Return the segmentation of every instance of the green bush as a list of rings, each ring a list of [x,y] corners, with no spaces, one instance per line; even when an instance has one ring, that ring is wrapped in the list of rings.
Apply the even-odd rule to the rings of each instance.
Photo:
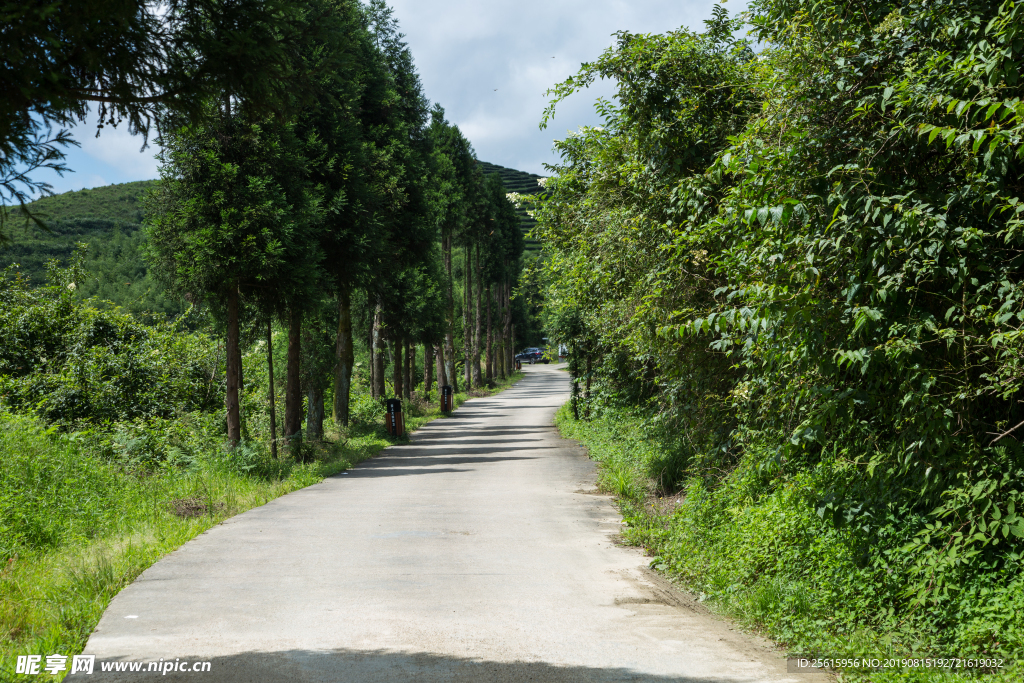
[[[535,207],[544,247],[549,338],[569,346],[575,412],[594,420],[578,427],[603,462],[602,483],[619,496],[633,539],[655,550],[662,565],[714,601],[794,646],[832,654],[845,651],[1014,656],[1023,646],[1017,611],[1024,540],[1024,283],[1021,279],[1024,147],[1023,4],[1009,1],[959,3],[815,0],[755,0],[738,19],[716,6],[703,34],[681,29],[654,36],[619,32],[614,45],[554,89],[553,105],[601,77],[615,82],[615,99],[595,105],[604,122],[555,143],[561,158]],[[658,495],[680,501],[670,519],[656,514]],[[758,51],[743,35],[744,23],[759,42]]]
[[[7,410],[33,413],[64,429],[77,425],[110,425],[116,421],[161,418],[216,408],[221,394],[219,362],[216,344],[205,334],[186,331],[171,323],[146,324],[117,310],[101,309],[74,297],[81,264],[68,269],[51,268],[51,283],[47,288],[35,289],[8,269],[0,279],[0,336],[5,342],[0,349],[0,401]]]
[[[372,424],[381,422],[384,411],[382,401],[372,398],[369,393],[358,393],[353,396],[350,405],[350,419],[354,422],[366,424]]]
[[[772,454],[752,437],[742,463],[716,476],[688,476],[670,498],[674,505],[658,508],[666,499],[656,482],[660,464],[678,444],[636,410],[607,409],[590,421],[575,421],[567,404],[558,414],[557,423],[565,436],[581,440],[601,466],[599,482],[604,489],[616,495],[629,525],[623,535],[653,553],[652,565],[672,575],[708,603],[781,641],[790,651],[825,656],[943,656],[1015,658],[1024,648],[1024,583],[1020,557],[1012,552],[1004,563],[978,562],[961,567],[955,578],[959,589],[944,599],[916,605],[909,602],[919,550],[912,542],[931,519],[908,503],[869,523],[862,517],[840,524],[821,503],[820,492],[834,485],[854,485],[860,474],[837,454],[804,471],[780,479],[771,468]],[[915,680],[939,680],[943,675],[905,670],[899,675]]]

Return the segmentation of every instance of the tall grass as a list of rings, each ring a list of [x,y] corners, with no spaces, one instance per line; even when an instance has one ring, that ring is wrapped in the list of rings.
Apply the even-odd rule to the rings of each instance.
[[[205,453],[191,456],[185,465],[171,459],[145,469],[134,459],[112,459],[108,440],[81,433],[61,434],[32,418],[0,413],[0,624],[0,681],[13,680],[17,654],[78,654],[112,598],[157,559],[225,519],[322,480],[376,454],[394,442],[384,431],[383,412],[378,403],[358,398],[356,419],[350,429],[329,431],[326,443],[306,445],[305,462],[271,459],[263,445],[250,443],[231,451],[211,442]],[[409,432],[442,415],[436,405],[414,400],[406,409]],[[203,505],[205,512],[195,517],[178,517],[174,512],[174,502],[190,499]],[[498,392],[518,379],[518,375],[492,389]],[[455,397],[458,406],[470,397],[462,392]]]
[[[607,409],[590,421],[574,420],[569,406],[562,407],[555,420],[565,437],[580,440],[600,466],[599,487],[614,495],[628,525],[623,538],[649,550],[653,566],[698,595],[708,606],[781,643],[793,653],[825,657],[992,657],[1005,659],[1008,668],[994,673],[971,671],[966,676],[1001,683],[1024,680],[1024,661],[1016,661],[1024,649],[1024,577],[999,571],[983,572],[942,606],[900,611],[900,596],[908,581],[903,548],[914,531],[915,519],[895,517],[884,521],[877,535],[866,539],[858,528],[838,528],[816,512],[814,492],[820,488],[820,478],[836,475],[826,465],[782,481],[772,481],[758,470],[756,446],[734,467],[713,477],[695,475],[684,467],[685,461],[697,462],[700,454],[687,456],[676,440],[634,411]],[[898,667],[882,671],[844,670],[843,680],[946,682],[965,678],[937,669]],[[670,489],[664,486],[665,467],[681,468],[682,475]],[[884,561],[889,569],[878,571],[878,560]]]

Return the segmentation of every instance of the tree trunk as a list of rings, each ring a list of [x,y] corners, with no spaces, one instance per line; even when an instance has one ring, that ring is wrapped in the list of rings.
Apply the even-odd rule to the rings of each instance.
[[[242,358],[240,331],[239,332],[239,342],[236,348],[238,375],[238,396],[239,418],[239,430],[241,438],[248,439],[248,433],[245,409],[242,403],[242,398],[244,398],[245,385],[244,370],[244,365]],[[238,296],[241,297],[240,291]]]
[[[404,370],[402,342],[396,338],[392,343],[392,355],[394,394],[394,398],[403,399],[403,380]]]
[[[443,345],[437,349],[437,370],[438,386],[444,386],[449,385],[447,370],[447,363],[445,357],[445,350]]]
[[[289,450],[301,442],[301,436],[303,412],[302,405],[302,395],[300,382],[301,337],[302,312],[293,306],[289,311],[289,328],[286,381],[284,437],[289,440]]]
[[[411,401],[412,396],[415,360],[414,346],[407,339],[404,343],[404,387],[403,398],[407,401]]]
[[[464,376],[467,392],[473,388],[471,369],[472,347],[472,333],[470,313],[470,309],[472,298],[472,269],[471,246],[467,245],[465,249],[463,320],[464,342],[463,346],[464,368]]]
[[[376,307],[373,321],[372,338],[372,353],[373,373],[371,394],[372,398],[377,399],[383,398],[385,394],[384,351],[384,343],[381,337],[382,317],[382,307],[379,302]]]
[[[511,375],[514,371],[514,335],[512,327],[512,316],[510,300],[510,292],[511,286],[509,281],[506,277],[502,292],[504,308],[503,325],[503,333],[505,348],[505,362],[508,374]]]
[[[494,366],[494,357],[493,355],[494,345],[492,319],[492,286],[488,283],[486,291],[486,360],[485,358],[486,379],[489,383],[495,377]]]
[[[317,383],[312,383],[307,390],[306,440],[313,442],[319,442],[323,440],[323,423],[325,416],[324,391],[322,386]]]
[[[371,396],[374,396],[374,391],[376,386],[375,375],[375,357],[373,341],[373,326],[371,323],[366,341],[369,352],[369,377]]]
[[[571,401],[574,420],[578,422],[580,418],[578,406],[579,389],[578,376],[579,368],[578,347],[574,342],[571,346],[570,354],[569,371],[571,382]]]
[[[228,294],[227,308],[226,353],[226,391],[225,402],[228,439],[233,448],[241,439],[239,397],[241,366],[241,362],[239,331],[239,304],[237,287],[231,287]]]
[[[481,361],[483,325],[481,303],[483,286],[482,279],[481,249],[479,244],[476,244],[476,287],[472,290],[474,318],[473,368],[472,372],[474,385],[478,387],[483,386],[483,378],[481,372]]]
[[[434,349],[433,345],[429,343],[424,343],[423,384],[423,396],[425,401],[429,404],[433,378],[432,374],[434,359]]]
[[[495,328],[493,334],[495,347],[494,354],[495,372],[500,379],[505,379],[506,375],[505,360],[505,347],[503,333],[503,328],[502,285],[500,282],[494,289],[493,295],[496,314]]]
[[[333,419],[336,425],[348,426],[349,422],[351,382],[354,359],[354,345],[352,336],[350,292],[344,288],[339,294],[339,311],[336,347],[335,389],[333,407]]]
[[[447,284],[446,288],[447,294],[446,331],[443,350],[440,354],[444,372],[437,373],[440,378],[443,374],[446,379],[443,384],[452,383],[454,391],[457,391],[457,379],[455,374],[454,335],[455,322],[454,317],[454,298],[452,270],[452,240],[450,227],[442,238],[442,245],[445,268],[447,276]]]
[[[269,410],[271,441],[271,449],[272,457],[278,458],[277,430],[276,429],[276,395],[274,385],[273,352],[272,327],[272,322],[268,320],[266,332],[268,373],[269,385]]]
[[[592,358],[590,353],[588,352],[586,360],[586,369],[585,392],[584,398],[585,410],[585,418],[589,420],[590,414],[591,380],[592,366]]]

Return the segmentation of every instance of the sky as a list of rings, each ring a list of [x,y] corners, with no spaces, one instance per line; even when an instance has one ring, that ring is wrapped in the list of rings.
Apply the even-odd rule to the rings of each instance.
[[[615,31],[626,30],[635,33],[661,33],[684,26],[699,31],[716,4],[713,0],[478,0],[390,0],[411,49],[428,99],[444,106],[448,120],[458,125],[474,146],[479,160],[546,176],[544,165],[558,162],[551,144],[579,126],[600,123],[592,104],[598,96],[609,97],[614,93],[609,82],[597,83],[587,92],[576,94],[559,105],[555,118],[543,132],[538,126],[547,103],[545,91],[578,71],[581,63],[594,60],[613,43]],[[89,121],[73,131],[82,148],[69,150],[67,163],[75,172],[62,176],[37,174],[59,192],[159,177],[154,146],[140,152],[143,138],[126,134],[126,130],[105,128],[100,138],[95,138],[95,122]],[[725,6],[732,15],[746,8],[746,0],[729,0]]]

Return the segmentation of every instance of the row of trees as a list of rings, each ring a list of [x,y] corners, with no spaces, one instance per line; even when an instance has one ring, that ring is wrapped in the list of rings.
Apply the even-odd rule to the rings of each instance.
[[[458,373],[464,370],[466,389],[511,372],[514,335],[512,300],[524,248],[518,221],[497,175],[483,177],[470,144],[437,104],[431,109],[392,11],[383,0],[236,0],[176,0],[170,3],[141,0],[125,3],[77,3],[73,12],[59,3],[18,7],[4,33],[35,65],[10,75],[26,97],[5,102],[2,119],[4,192],[20,202],[28,191],[46,188],[27,174],[43,166],[62,171],[62,145],[74,144],[62,126],[85,119],[90,101],[98,103],[101,127],[127,120],[130,130],[147,136],[156,125],[162,181],[148,200],[146,225],[152,269],[177,293],[191,302],[208,306],[225,331],[227,435],[236,444],[243,434],[240,406],[243,345],[265,340],[273,398],[272,328],[276,321],[288,332],[282,436],[290,441],[302,435],[304,415],[308,436],[320,438],[328,408],[339,425],[347,425],[358,323],[366,319],[371,394],[378,399],[386,394],[385,357],[392,359],[394,395],[411,397],[415,348],[423,345],[425,398],[436,381],[459,386]],[[65,57],[36,49],[38,42],[86,43],[85,59],[71,48]],[[31,74],[49,64],[55,78],[36,83]],[[271,430],[276,452],[276,416],[271,398]],[[114,13],[119,22],[95,21],[102,13]]]
[[[23,208],[34,192],[46,192],[50,187],[33,172],[44,169],[65,173],[65,148],[77,144],[68,128],[86,121],[91,111],[98,113],[99,128],[122,125],[146,139],[168,109],[193,120],[201,117],[208,101],[226,90],[247,98],[252,108],[264,112],[280,112],[292,96],[308,97],[315,85],[299,67],[298,52],[302,43],[316,36],[325,37],[330,28],[308,23],[303,3],[290,0],[84,0],[72,3],[61,0],[43,0],[39,2],[10,2],[3,5],[0,40],[6,64],[0,76],[0,203],[0,244],[9,239],[3,228],[10,217],[7,205],[18,202]]]
[[[210,302],[226,326],[228,439],[240,439],[241,334],[245,324],[266,328],[269,364],[271,320],[279,319],[289,332],[283,434],[289,441],[302,434],[303,393],[307,401],[307,435],[322,436],[327,389],[333,388],[333,419],[342,426],[348,423],[354,355],[352,294],[363,289],[370,313],[370,386],[375,399],[386,395],[385,355],[392,356],[394,395],[411,397],[414,346],[424,346],[424,394],[429,395],[435,356],[441,383],[455,383],[456,358],[452,251],[461,246],[464,254],[464,363],[469,387],[509,372],[512,344],[509,298],[523,248],[518,223],[496,176],[483,180],[471,146],[438,105],[429,110],[410,53],[384,0],[364,6],[353,0],[309,0],[304,19],[319,28],[297,50],[295,71],[316,84],[308,98],[291,102],[284,115],[264,115],[228,89],[208,101],[199,120],[169,118],[161,137],[162,183],[149,208],[150,237],[157,268],[187,296]],[[484,377],[479,368],[486,320],[487,369]],[[496,336],[492,312],[503,322]],[[493,363],[496,340],[501,363]]]

